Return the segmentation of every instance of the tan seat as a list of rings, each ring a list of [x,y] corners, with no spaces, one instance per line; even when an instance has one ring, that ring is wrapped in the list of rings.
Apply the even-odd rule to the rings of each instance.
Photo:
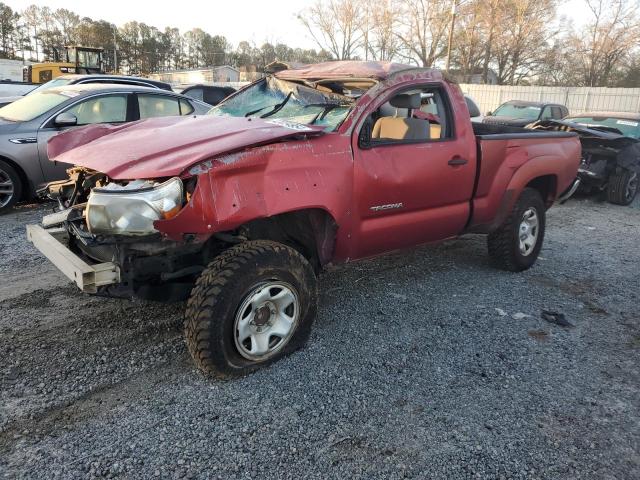
[[[377,139],[408,140],[422,140],[430,138],[429,127],[429,122],[425,120],[411,118],[383,117],[376,121],[372,133],[372,138]]]
[[[385,116],[378,119],[373,128],[371,135],[373,139],[406,140],[425,140],[430,138],[430,134],[429,121],[410,117],[404,118],[396,116]],[[397,109],[407,109],[410,116],[410,111],[420,107],[420,94],[401,94],[392,98],[389,103],[393,107]]]

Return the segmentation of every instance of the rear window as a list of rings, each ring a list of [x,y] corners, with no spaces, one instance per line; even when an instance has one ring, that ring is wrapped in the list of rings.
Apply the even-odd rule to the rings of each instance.
[[[552,114],[554,119],[562,119],[564,115],[562,109],[559,107],[552,107]]]
[[[180,115],[180,109],[178,99],[159,95],[147,94],[138,94],[138,99],[140,115],[140,119],[168,116],[176,116]]]
[[[497,108],[493,113],[494,116],[502,116],[523,119],[530,119],[534,120],[538,118],[540,114],[541,108],[536,106],[506,103]]]
[[[55,93],[44,89],[43,91],[28,95],[12,103],[0,108],[0,118],[11,121],[18,122],[23,122],[32,120],[77,95],[77,92],[66,92]]]
[[[565,120],[587,126],[591,128],[604,127],[611,128],[617,130],[624,136],[637,139],[640,138],[640,120],[634,120],[614,117],[598,116],[593,117],[578,117],[568,118]]]
[[[204,93],[202,88],[194,88],[187,91],[184,91],[182,94],[191,98],[202,101],[205,99],[203,97]]]

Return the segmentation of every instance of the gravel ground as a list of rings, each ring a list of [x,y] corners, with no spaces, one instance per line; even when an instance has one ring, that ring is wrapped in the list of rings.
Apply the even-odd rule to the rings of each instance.
[[[638,318],[640,206],[620,207],[580,198],[550,211],[546,243],[537,266],[519,275],[489,268],[484,238],[473,236],[334,269],[321,276],[321,309],[307,348],[247,378],[224,382],[207,379],[194,370],[181,338],[182,306],[97,298],[81,294],[25,241],[24,224],[38,221],[48,206],[24,205],[0,221],[0,477],[11,478],[418,478],[441,479],[471,478],[640,479],[640,322]],[[564,328],[541,319],[543,308],[563,312],[573,326]]]

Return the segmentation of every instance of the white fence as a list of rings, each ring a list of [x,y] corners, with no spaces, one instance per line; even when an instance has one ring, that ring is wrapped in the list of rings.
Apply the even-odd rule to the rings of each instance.
[[[464,93],[472,97],[480,108],[482,114],[492,111],[502,103],[509,100],[552,102],[566,105],[571,113],[578,113],[588,111],[640,112],[640,88],[573,87],[504,86],[469,84],[461,84],[460,86]]]

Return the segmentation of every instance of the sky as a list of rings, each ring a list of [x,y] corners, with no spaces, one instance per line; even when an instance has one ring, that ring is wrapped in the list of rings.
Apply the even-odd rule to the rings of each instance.
[[[266,41],[274,43],[282,42],[292,47],[311,48],[318,48],[304,27],[296,17],[299,13],[313,4],[316,0],[221,0],[204,2],[192,0],[185,0],[168,2],[140,0],[110,0],[106,1],[92,0],[2,0],[13,9],[20,11],[30,4],[49,7],[53,9],[66,8],[79,14],[96,20],[103,19],[119,26],[129,21],[136,20],[163,30],[166,26],[177,27],[183,32],[198,27],[213,35],[222,34],[235,46],[243,39],[260,45]],[[567,0],[559,9],[559,13],[573,20],[576,25],[583,23],[588,15],[582,0]]]
[[[65,8],[83,16],[89,17],[95,20],[102,19],[120,26],[129,21],[135,20],[162,29],[169,26],[178,28],[182,32],[198,27],[213,35],[222,33],[235,47],[240,41],[247,40],[259,45],[267,41],[272,43],[283,42],[293,47],[310,48],[318,48],[295,15],[314,3],[315,0],[211,0],[206,2],[191,0],[170,1],[124,0],[2,0],[14,10],[21,11],[29,5],[47,6],[52,9]]]

